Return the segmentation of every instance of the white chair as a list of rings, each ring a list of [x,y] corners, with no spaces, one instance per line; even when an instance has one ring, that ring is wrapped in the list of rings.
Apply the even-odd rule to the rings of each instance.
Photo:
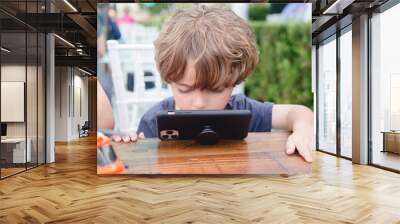
[[[114,85],[115,95],[113,102],[114,113],[116,118],[116,129],[123,131],[135,131],[142,115],[153,105],[163,99],[171,95],[167,85],[163,85],[160,75],[157,71],[154,59],[154,46],[151,44],[120,44],[116,41],[111,40],[107,42],[109,53],[109,57]]]
[[[149,27],[138,24],[123,24],[119,26],[119,28],[121,33],[121,37],[123,42],[129,44],[152,44],[153,42],[157,37],[159,32],[158,31],[156,27]]]

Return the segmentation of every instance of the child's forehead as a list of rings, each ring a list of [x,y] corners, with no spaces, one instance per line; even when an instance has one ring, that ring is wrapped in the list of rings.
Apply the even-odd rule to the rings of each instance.
[[[181,86],[192,89],[208,89],[213,90],[225,88],[227,87],[226,83],[222,81],[217,78],[211,76],[213,75],[217,76],[221,74],[205,74],[204,71],[199,71],[202,69],[197,67],[197,71],[195,66],[199,66],[199,64],[195,64],[192,59],[188,59],[185,66],[184,71],[182,74],[177,77],[179,78],[172,81],[172,82]],[[203,65],[201,66],[205,66],[207,65]]]
[[[196,80],[196,71],[194,63],[190,60],[188,60],[186,64],[185,69],[181,77],[182,78],[176,81],[176,82],[181,84],[182,83],[189,85],[194,85],[194,84]]]

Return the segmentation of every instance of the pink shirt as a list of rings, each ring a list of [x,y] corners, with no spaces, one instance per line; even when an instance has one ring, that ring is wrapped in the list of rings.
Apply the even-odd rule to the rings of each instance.
[[[127,15],[123,15],[123,16],[118,17],[116,21],[117,24],[120,25],[125,23],[129,24],[133,24],[135,21],[131,16]]]

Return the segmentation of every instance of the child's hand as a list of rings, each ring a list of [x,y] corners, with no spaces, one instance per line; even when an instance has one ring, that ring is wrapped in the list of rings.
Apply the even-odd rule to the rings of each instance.
[[[306,107],[301,105],[296,105],[278,104],[274,105],[272,115],[272,127],[278,129],[285,129],[293,132],[292,133],[287,140],[286,149],[287,154],[293,154],[297,150],[299,154],[303,157],[306,162],[312,162],[311,149],[313,146],[314,134],[313,127],[313,113],[310,109]]]
[[[135,142],[140,139],[144,139],[145,137],[143,133],[142,131],[138,136],[136,133],[130,133],[123,135],[112,135],[111,138],[114,142],[122,142],[126,143]]]
[[[296,131],[293,132],[289,137],[287,141],[286,148],[286,153],[289,154],[294,154],[297,148],[298,153],[303,157],[305,161],[310,162],[312,162],[311,150],[313,143],[313,135],[312,130],[303,130],[302,132]]]

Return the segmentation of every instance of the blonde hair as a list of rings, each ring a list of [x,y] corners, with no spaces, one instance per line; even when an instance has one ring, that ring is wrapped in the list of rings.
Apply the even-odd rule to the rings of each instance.
[[[247,22],[242,19],[230,10],[217,7],[209,7],[203,5],[184,10],[178,11],[163,27],[158,37],[155,41],[155,58],[157,67],[163,80],[168,83],[178,81],[183,77],[186,66],[189,60],[193,63],[196,73],[196,79],[193,88],[207,89],[214,90],[222,86],[227,87],[235,86],[243,81],[254,69],[258,62],[258,52],[254,34]]]

